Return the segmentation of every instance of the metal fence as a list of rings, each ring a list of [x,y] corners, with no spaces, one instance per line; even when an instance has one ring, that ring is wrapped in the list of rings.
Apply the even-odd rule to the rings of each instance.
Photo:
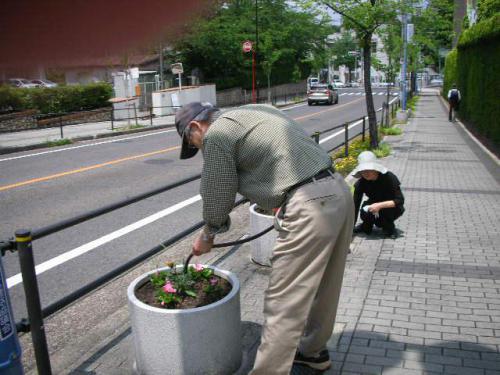
[[[193,233],[204,225],[203,221],[195,224],[135,258],[57,301],[42,309],[41,305],[33,255],[33,241],[40,239],[49,235],[142,200],[170,190],[199,179],[201,175],[197,174],[156,189],[105,206],[33,231],[22,229],[16,231],[14,237],[0,242],[0,250],[2,257],[7,251],[18,252],[19,257],[28,313],[28,317],[16,322],[16,328],[18,332],[31,332],[35,355],[38,374],[52,374],[44,327],[43,319],[60,310],[119,275],[127,271],[172,244]],[[321,136],[338,129],[344,128],[344,139],[342,143],[329,151],[348,145],[350,140],[361,135],[362,139],[365,139],[367,116],[322,131],[314,132],[311,136],[319,144]],[[395,98],[390,105],[390,110],[394,114],[399,105],[399,99]],[[350,127],[358,123],[362,123],[361,131],[350,131]],[[237,205],[247,201],[243,199],[235,203]],[[348,156],[348,147],[345,147],[345,155]]]

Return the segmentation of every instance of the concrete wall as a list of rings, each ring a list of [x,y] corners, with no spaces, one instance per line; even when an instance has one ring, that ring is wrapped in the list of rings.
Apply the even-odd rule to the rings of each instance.
[[[214,84],[198,86],[184,86],[180,92],[178,88],[173,88],[152,93],[153,113],[156,116],[160,116],[171,115],[175,113],[175,107],[181,106],[194,101],[209,102],[216,106],[216,92]]]

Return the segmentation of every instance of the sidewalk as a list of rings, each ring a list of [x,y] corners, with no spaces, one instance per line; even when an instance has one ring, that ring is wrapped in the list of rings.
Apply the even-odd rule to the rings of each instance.
[[[401,136],[390,137],[395,152],[382,162],[402,180],[406,211],[397,223],[401,236],[395,240],[389,240],[375,234],[370,237],[359,236],[354,238],[346,269],[336,325],[328,346],[334,365],[325,374],[435,374],[500,375],[500,170],[497,164],[487,159],[475,143],[471,141],[458,124],[448,123],[445,109],[436,93],[423,92],[415,113]],[[192,238],[187,238],[150,261],[116,280],[47,320],[46,327],[54,374],[74,374],[121,375],[132,374],[133,353],[126,301],[126,286],[138,275],[169,260],[181,260],[189,251]],[[244,363],[238,374],[246,374],[252,366],[263,320],[263,292],[267,284],[270,269],[258,267],[249,261],[250,247],[246,244],[236,248],[218,250],[204,256],[201,260],[236,273],[241,283],[241,306],[244,334]],[[221,242],[241,237],[247,231],[248,207],[237,208],[232,215],[233,229],[216,240]],[[32,363],[33,354],[29,346],[29,335],[21,338],[25,363]],[[292,374],[311,374],[316,373],[295,365]]]
[[[63,126],[63,137],[61,137],[61,131],[60,127],[47,128],[43,129],[16,131],[16,132],[0,133],[0,154],[3,154],[22,151],[44,147],[47,147],[47,142],[53,142],[61,140],[62,138],[74,141],[80,141],[139,132],[163,128],[174,125],[174,116],[166,116],[164,117],[154,118],[152,122],[148,119],[146,120],[138,119],[137,124],[141,126],[140,128],[133,128],[136,124],[134,120],[126,120],[114,121],[113,125],[110,121],[106,121]]]

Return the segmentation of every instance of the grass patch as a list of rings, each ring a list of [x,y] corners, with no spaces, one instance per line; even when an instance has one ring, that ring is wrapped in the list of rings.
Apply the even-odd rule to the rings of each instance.
[[[396,127],[392,127],[384,128],[386,127],[381,127],[379,132],[385,135],[400,135],[402,132],[401,128]]]
[[[407,101],[407,108],[410,108],[412,111],[413,112],[415,111],[416,105],[418,102],[420,98],[419,96],[413,96],[412,98]]]
[[[388,144],[384,142],[380,142],[379,145],[380,146],[376,149],[372,150],[373,152],[377,157],[378,158],[386,157],[386,156],[390,155],[391,151],[392,151],[392,147]]]
[[[72,140],[63,138],[63,139],[58,140],[54,141],[47,141],[46,143],[46,147],[53,147],[65,145],[71,144],[73,143]]]
[[[140,129],[145,127],[144,125],[136,124],[135,125],[131,125],[124,127],[116,128],[112,130],[116,131],[124,131],[129,130]]]
[[[358,138],[351,142],[348,149],[349,156],[345,157],[344,155],[345,151],[345,147],[343,147],[337,151],[332,154],[331,156],[334,161],[335,169],[337,171],[345,177],[357,166],[357,158],[359,154],[363,151],[370,150],[370,141],[369,137],[363,142],[361,138]],[[379,147],[371,151],[379,158],[387,156],[391,153],[392,149],[389,144],[383,142],[379,142]]]

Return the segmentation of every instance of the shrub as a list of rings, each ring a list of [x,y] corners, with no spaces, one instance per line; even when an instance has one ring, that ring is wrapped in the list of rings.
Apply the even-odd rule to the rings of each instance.
[[[25,93],[25,89],[18,89],[10,86],[4,85],[0,85],[0,112],[13,111],[22,111],[28,107]]]
[[[110,105],[108,101],[112,96],[113,92],[112,85],[105,83],[93,83],[95,84],[83,85],[60,86],[53,88],[40,88],[22,89],[5,86],[0,87],[0,109],[7,108],[13,108],[14,110],[31,109],[38,109],[42,114],[74,112],[78,111],[95,109],[108,106]]]
[[[492,140],[495,145],[500,146],[500,107],[498,103],[498,87],[500,87],[500,73],[498,69],[500,62],[500,51],[498,44],[500,37],[500,13],[476,24],[464,32],[460,38],[457,48],[457,85],[461,92],[462,96],[459,113],[461,118],[471,124],[484,136]]]

